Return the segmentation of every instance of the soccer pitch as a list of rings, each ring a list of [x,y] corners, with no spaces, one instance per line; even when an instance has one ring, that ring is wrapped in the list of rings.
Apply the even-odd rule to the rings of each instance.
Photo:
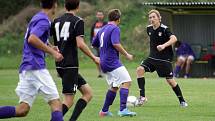
[[[135,107],[129,109],[138,113],[136,117],[121,117],[117,116],[117,112],[119,108],[119,93],[118,93],[115,101],[109,110],[115,115],[112,117],[99,118],[98,113],[101,109],[106,91],[108,87],[106,83],[105,78],[97,78],[97,73],[96,69],[88,68],[87,69],[82,67],[80,70],[81,73],[92,87],[94,94],[93,98],[81,115],[78,121],[215,121],[215,104],[214,106],[215,98],[215,79],[177,79],[177,81],[181,87],[183,94],[189,105],[187,108],[181,108],[175,95],[164,79],[156,77],[156,74],[146,74],[146,94],[149,101],[142,107]],[[0,106],[7,105],[16,105],[18,102],[18,98],[14,91],[18,81],[18,70],[0,70]],[[6,119],[3,121],[50,121],[50,110],[48,106],[42,98],[42,96],[38,96],[30,112],[27,117],[23,118]],[[138,96],[138,90],[136,80],[135,72],[135,68],[128,68],[133,81],[129,95],[133,95]],[[51,73],[57,83],[59,91],[61,93],[61,83],[60,79],[56,75],[55,70],[50,70]],[[65,117],[65,121],[68,121],[70,116],[72,112],[71,108]],[[79,91],[76,96],[76,101],[80,96]]]

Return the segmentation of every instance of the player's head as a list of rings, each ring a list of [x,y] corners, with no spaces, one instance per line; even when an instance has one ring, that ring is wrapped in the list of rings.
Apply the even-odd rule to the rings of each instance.
[[[81,2],[78,0],[65,0],[65,7],[67,11],[75,10],[79,8],[79,4]]]
[[[120,22],[121,13],[119,9],[113,9],[109,11],[108,14],[108,19],[109,21],[113,21],[117,22],[118,25]]]
[[[160,24],[161,20],[161,16],[159,12],[159,11],[152,9],[154,10],[150,10],[148,13],[149,20],[150,24],[155,25]]]
[[[57,6],[57,0],[40,0],[40,4],[42,9],[46,9],[46,10],[50,11],[49,14],[50,12],[52,17],[55,13]]]
[[[99,21],[103,21],[104,17],[104,13],[101,11],[97,11],[96,14],[96,16]]]
[[[181,45],[181,41],[178,40],[178,42],[177,40],[174,47],[177,48]]]
[[[41,0],[40,3],[41,7],[44,9],[51,9],[57,6],[57,0]]]

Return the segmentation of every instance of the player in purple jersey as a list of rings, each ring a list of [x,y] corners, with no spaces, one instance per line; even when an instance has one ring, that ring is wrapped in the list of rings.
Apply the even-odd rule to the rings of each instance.
[[[19,82],[17,87],[16,92],[20,99],[19,102],[20,104],[17,106],[8,106],[0,107],[0,119],[16,117],[25,117],[30,110],[35,99],[37,94],[39,93],[43,94],[45,100],[50,106],[52,112],[51,117],[51,121],[63,121],[63,118],[61,106],[62,105],[59,99],[59,96],[57,88],[51,76],[46,68],[45,61],[45,53],[49,53],[54,57],[56,61],[60,61],[64,58],[60,53],[47,45],[49,36],[50,26],[50,20],[53,16],[55,12],[57,5],[57,0],[41,0],[41,4],[42,10],[33,17],[28,25],[24,40],[23,56],[22,61],[19,72]]]
[[[172,62],[173,55],[172,46],[177,40],[176,35],[172,34],[168,27],[162,24],[161,21],[161,16],[158,10],[150,10],[148,14],[150,24],[152,24],[147,27],[147,33],[150,39],[150,53],[148,58],[141,62],[141,64],[137,69],[137,80],[140,92],[140,97],[138,101],[138,105],[142,105],[148,100],[145,96],[145,78],[144,76],[145,72],[152,72],[156,71],[160,78],[161,77],[165,77],[167,82],[172,88],[174,92],[178,98],[179,102],[182,107],[187,107],[188,105],[184,99],[181,90],[179,86],[173,77],[172,65],[171,60]]]
[[[120,10],[116,9],[113,9],[109,11],[108,16],[109,21],[108,24],[103,27],[97,34],[94,40],[93,41],[92,46],[96,47],[100,49],[100,65],[102,70],[106,76],[106,78],[107,82],[110,87],[106,94],[106,98],[102,109],[99,113],[100,117],[108,116],[112,116],[113,114],[109,111],[109,107],[113,102],[116,96],[116,94],[119,88],[120,88],[120,110],[118,111],[118,115],[121,116],[134,116],[137,114],[134,112],[132,112],[128,110],[126,106],[127,98],[129,93],[129,89],[131,81],[130,75],[126,69],[122,64],[119,59],[119,52],[123,55],[129,60],[133,60],[133,55],[129,54],[123,47],[120,43],[120,29],[118,26],[120,23],[120,18],[121,14]]]
[[[190,67],[195,58],[195,55],[190,45],[184,42],[178,41],[177,41],[175,45],[176,54],[177,58],[176,65],[174,72],[174,77],[179,77],[178,73],[182,70],[180,69],[184,69],[182,68],[185,67],[185,73],[184,78],[186,78],[190,77],[189,73],[190,71]]]

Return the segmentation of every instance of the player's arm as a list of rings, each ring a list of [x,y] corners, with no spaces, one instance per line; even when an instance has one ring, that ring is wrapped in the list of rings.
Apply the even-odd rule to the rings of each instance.
[[[58,52],[60,52],[58,46],[55,46],[49,42],[46,44],[51,48]]]
[[[35,47],[36,48],[41,50],[52,55],[55,59],[57,61],[61,61],[63,58],[63,56],[59,53],[47,45],[42,42],[43,41],[39,39],[36,35],[32,34],[31,34],[28,39],[28,43]]]
[[[83,52],[88,56],[97,64],[99,64],[99,58],[94,55],[84,41],[83,37],[82,36],[78,36],[76,37],[77,47],[81,49],[82,53]]]
[[[177,40],[176,36],[171,33],[168,27],[165,31],[165,35],[169,37],[169,41],[168,41],[165,43],[161,45],[158,45],[157,48],[160,52],[161,51],[165,49],[166,47],[171,46],[177,41]]]
[[[175,35],[171,35],[169,41],[165,42],[167,43],[162,44],[166,47],[173,45],[177,40],[177,39]]]
[[[129,54],[123,47],[121,44],[113,44],[114,48],[127,58],[129,60],[133,60],[133,55]]]

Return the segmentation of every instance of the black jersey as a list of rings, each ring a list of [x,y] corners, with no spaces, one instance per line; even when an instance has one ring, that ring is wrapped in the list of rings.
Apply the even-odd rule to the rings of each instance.
[[[53,37],[54,39],[54,45],[58,47],[64,58],[61,62],[57,62],[56,64],[57,68],[70,68],[70,67],[74,68],[79,66],[78,61],[78,50],[76,41],[76,37],[79,36],[84,36],[84,23],[82,19],[70,13],[65,13],[64,15],[54,20],[54,21],[51,28]]]
[[[165,43],[168,41],[169,41],[171,35],[173,35],[170,31],[168,27],[162,24],[161,23],[160,27],[159,27],[155,30],[154,30],[152,25],[149,25],[147,28],[147,33],[150,38],[150,52],[149,57],[153,58],[154,59],[163,60],[172,61],[173,55],[173,53],[172,46],[169,46],[164,49],[165,50],[159,51],[157,50],[157,46]]]

